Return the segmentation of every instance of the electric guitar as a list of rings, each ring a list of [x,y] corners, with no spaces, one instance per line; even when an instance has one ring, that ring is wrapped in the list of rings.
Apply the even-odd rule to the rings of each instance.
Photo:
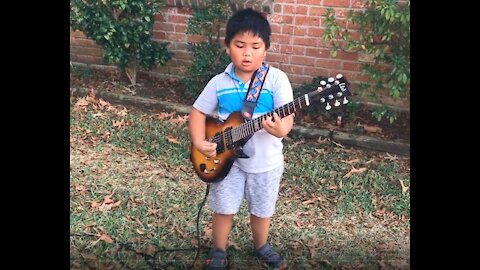
[[[216,119],[209,116],[206,120],[206,137],[208,141],[217,143],[216,156],[209,158],[204,155],[192,145],[190,151],[190,158],[196,173],[202,181],[208,183],[221,181],[229,172],[234,162],[237,158],[249,158],[243,151],[242,147],[253,133],[263,128],[262,121],[276,112],[282,119],[298,110],[310,106],[312,101],[319,98],[320,103],[326,104],[325,110],[329,110],[334,106],[344,105],[348,103],[347,96],[351,95],[348,88],[349,83],[342,74],[337,74],[335,78],[331,77],[326,81],[322,80],[319,87],[314,91],[299,97],[271,112],[267,113],[249,121],[245,121],[239,110],[231,113],[225,122],[220,122]]]

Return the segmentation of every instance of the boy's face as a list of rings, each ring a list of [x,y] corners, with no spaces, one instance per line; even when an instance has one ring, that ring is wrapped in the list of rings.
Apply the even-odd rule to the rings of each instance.
[[[248,74],[250,75],[257,69],[261,66],[263,60],[266,55],[266,49],[265,42],[259,36],[255,36],[249,32],[240,32],[233,37],[229,45],[227,46],[226,51],[230,57],[235,67],[235,71],[236,75],[244,75]]]

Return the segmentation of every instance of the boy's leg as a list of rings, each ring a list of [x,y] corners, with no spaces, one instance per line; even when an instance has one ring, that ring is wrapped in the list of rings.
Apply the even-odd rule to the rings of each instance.
[[[276,201],[278,197],[278,193],[283,171],[283,165],[264,173],[254,174],[248,174],[246,189],[246,197],[250,212],[250,224],[252,232],[256,256],[267,264],[272,268],[278,270],[285,269],[287,264],[284,258],[271,248],[267,241],[269,232],[270,217],[274,214]]]
[[[220,214],[214,213],[213,215],[212,232],[213,242],[214,248],[219,249],[225,251],[227,247],[228,237],[231,227],[233,218],[233,214]]]
[[[228,239],[229,232],[232,224],[233,214],[223,214],[213,213],[212,231],[213,243],[213,247],[210,251],[208,256],[205,262],[205,270],[222,270],[226,268],[227,264],[227,257],[226,250]]]
[[[253,238],[254,246],[256,250],[266,244],[268,236],[270,218],[261,218],[254,215],[250,215],[250,224],[252,232]]]

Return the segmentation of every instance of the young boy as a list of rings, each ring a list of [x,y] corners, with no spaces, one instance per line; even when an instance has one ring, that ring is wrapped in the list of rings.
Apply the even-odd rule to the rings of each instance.
[[[287,263],[267,242],[270,218],[274,211],[284,167],[282,138],[290,132],[293,124],[293,115],[281,119],[275,112],[273,117],[267,117],[262,122],[263,128],[255,133],[243,147],[243,151],[250,158],[240,158],[236,160],[225,178],[218,182],[210,183],[211,187],[208,205],[213,212],[213,247],[205,263],[207,269],[226,269],[226,248],[234,214],[238,212],[241,202],[245,198],[249,210],[255,255],[274,269],[285,269]],[[269,23],[262,14],[251,9],[237,11],[227,22],[225,39],[226,51],[232,62],[228,65],[223,73],[217,75],[210,80],[194,103],[190,114],[189,127],[190,136],[194,147],[207,157],[215,157],[217,144],[207,141],[205,137],[206,129],[205,125],[206,117],[216,109],[220,120],[226,120],[232,112],[241,110],[253,73],[264,65],[264,58],[269,47],[271,30]],[[274,67],[270,67],[254,110],[252,119],[269,112],[293,100],[293,92],[289,80],[284,72]]]

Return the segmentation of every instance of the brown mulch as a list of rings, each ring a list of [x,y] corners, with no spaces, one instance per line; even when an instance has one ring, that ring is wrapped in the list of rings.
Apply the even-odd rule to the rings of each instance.
[[[195,101],[191,98],[186,98],[183,92],[183,87],[179,80],[173,78],[161,79],[141,73],[137,75],[137,85],[134,87],[130,85],[126,76],[115,70],[92,69],[87,69],[80,67],[72,67],[70,74],[70,87],[80,87],[117,93],[148,98],[165,101],[169,101],[186,105],[190,105]],[[398,112],[397,119],[392,125],[385,119],[379,122],[371,116],[371,107],[365,105],[361,105],[358,110],[353,113],[343,114],[340,125],[337,125],[337,118],[338,114],[332,113],[320,113],[315,116],[310,115],[301,112],[297,114],[295,123],[311,128],[332,129],[344,132],[370,136],[379,138],[385,140],[403,143],[410,143],[410,116],[409,112]]]

